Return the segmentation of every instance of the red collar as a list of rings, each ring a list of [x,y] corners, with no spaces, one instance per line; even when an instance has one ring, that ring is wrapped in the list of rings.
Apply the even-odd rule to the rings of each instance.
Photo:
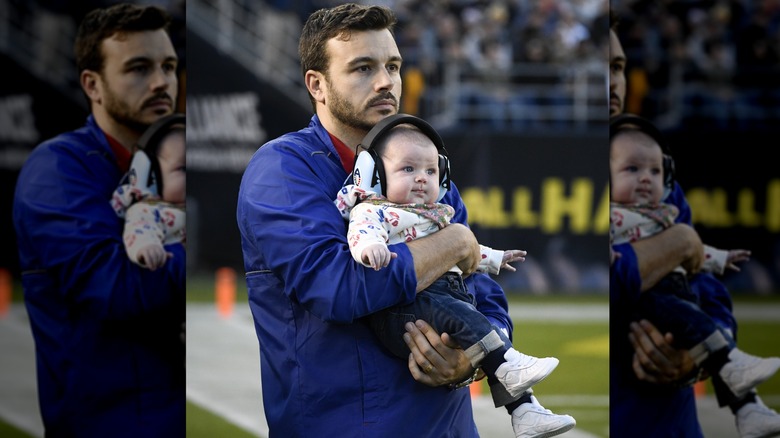
[[[332,134],[328,133],[333,143],[340,158],[342,166],[348,174],[352,172],[354,167],[355,155],[354,150],[350,148],[340,140],[334,136]]]
[[[123,173],[125,173],[129,170],[132,154],[122,145],[115,139],[106,133],[104,131],[104,134],[110,146],[116,157],[116,161],[118,166]]]

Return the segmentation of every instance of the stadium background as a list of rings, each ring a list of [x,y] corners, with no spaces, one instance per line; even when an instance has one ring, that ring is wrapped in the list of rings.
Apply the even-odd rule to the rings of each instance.
[[[742,273],[726,273],[724,280],[735,293],[754,294],[777,294],[780,272],[780,170],[769,157],[780,129],[780,89],[776,86],[780,73],[780,1],[681,1],[661,2],[612,0],[612,7],[618,15],[618,34],[626,53],[628,93],[625,111],[642,115],[654,121],[665,134],[675,160],[678,178],[692,206],[694,224],[705,242],[721,248],[746,248],[753,252],[752,260],[743,266]]]
[[[606,239],[607,223],[606,74],[604,68],[607,25],[606,2],[530,2],[509,7],[502,2],[406,2],[385,2],[396,11],[400,20],[395,33],[404,60],[402,110],[425,118],[440,131],[452,159],[454,181],[460,189],[470,213],[470,223],[482,243],[499,248],[528,249],[530,257],[516,274],[504,273],[496,278],[510,291],[520,293],[606,293],[608,278]],[[261,143],[307,125],[311,112],[297,58],[297,43],[304,16],[328,2],[224,2],[189,1],[188,6],[187,46],[190,72],[187,90],[188,138],[188,172],[190,176],[188,212],[195,212],[188,224],[188,234],[195,237],[196,247],[187,246],[195,272],[210,272],[221,266],[242,267],[238,232],[232,222],[238,186],[246,162]]]
[[[517,272],[496,277],[513,297],[544,295],[606,298],[607,286],[607,199],[608,163],[606,106],[607,2],[600,0],[531,0],[419,1],[378,1],[391,7],[400,15],[396,35],[404,61],[403,111],[428,119],[442,134],[453,161],[455,179],[467,203],[473,228],[482,242],[499,248],[527,248],[530,258]],[[770,87],[777,70],[779,1],[671,1],[659,10],[656,1],[611,1],[623,20],[619,29],[629,57],[630,110],[656,120],[671,140],[681,181],[694,205],[696,225],[707,242],[725,247],[752,248],[755,259],[740,273],[729,273],[725,280],[743,295],[776,294],[779,275],[780,173],[768,158],[778,127],[778,92]],[[262,142],[306,125],[311,114],[297,63],[297,38],[303,21],[310,11],[336,2],[315,1],[186,0],[173,0],[148,2],[168,7],[175,15],[173,38],[181,58],[180,109],[188,115],[188,272],[208,290],[214,270],[226,266],[243,272],[235,215],[235,200],[243,166]],[[12,231],[10,208],[16,174],[30,150],[40,141],[81,125],[87,113],[72,60],[72,36],[79,18],[90,8],[114,2],[95,0],[79,2],[0,0],[0,59],[4,80],[0,82],[0,227]],[[0,266],[19,280],[13,233],[4,233],[0,253]],[[714,62],[695,62],[693,54],[705,52],[723,45],[732,56],[731,70]],[[752,68],[736,53],[752,34],[765,56]],[[700,35],[706,30],[721,36],[715,45]],[[678,48],[675,58],[665,55],[669,46]]]

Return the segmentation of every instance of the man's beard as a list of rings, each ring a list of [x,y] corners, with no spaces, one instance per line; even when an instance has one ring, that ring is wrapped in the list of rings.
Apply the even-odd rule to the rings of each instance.
[[[344,125],[357,129],[365,131],[370,131],[376,123],[368,120],[345,98],[328,82],[327,84],[330,101],[329,109],[335,119]],[[375,98],[368,104],[370,106],[374,100],[389,99],[396,101],[396,97],[389,93]]]
[[[120,124],[138,132],[143,132],[157,119],[150,121],[144,121],[142,117],[141,111],[135,111],[112,90],[108,83],[103,81],[105,93],[104,104],[105,102],[105,110],[110,117]]]

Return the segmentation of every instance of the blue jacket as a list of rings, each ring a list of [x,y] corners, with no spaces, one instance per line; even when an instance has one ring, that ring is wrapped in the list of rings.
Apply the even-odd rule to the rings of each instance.
[[[655,438],[694,438],[703,436],[697,417],[693,387],[677,387],[647,384],[636,379],[631,366],[633,350],[628,339],[629,323],[634,319],[632,310],[641,291],[641,280],[636,256],[630,244],[626,243],[613,248],[622,255],[612,264],[610,272],[610,432],[615,436],[623,436]],[[691,223],[691,211],[679,185],[675,183],[674,189],[667,200],[680,208],[679,222]],[[710,301],[713,308],[721,309],[721,313],[731,315],[721,306],[715,305],[715,301]],[[700,285],[708,284],[709,276]]]
[[[699,304],[703,311],[715,320],[719,325],[730,330],[736,340],[737,328],[737,322],[733,315],[733,304],[731,296],[723,283],[713,273],[698,273],[690,279],[691,290],[699,297]],[[680,214],[676,222],[692,225],[692,217],[690,207],[679,184],[675,183],[674,189],[666,200],[680,208]]]
[[[690,438],[703,437],[697,416],[694,392],[692,387],[676,387],[643,383],[638,381],[634,376],[631,364],[633,349],[628,339],[628,323],[633,319],[631,310],[641,286],[636,256],[629,244],[617,245],[615,249],[623,255],[612,264],[610,282],[610,435],[618,437],[653,438]]]
[[[414,381],[405,362],[386,353],[361,317],[395,304],[412,302],[415,297],[416,281],[411,254],[405,244],[391,245],[398,258],[378,272],[353,261],[346,239],[347,225],[332,202],[347,176],[327,132],[315,114],[307,128],[283,136],[262,146],[253,156],[243,176],[238,198],[237,219],[241,234],[249,298],[259,342],[264,406],[271,437],[339,436],[343,438],[362,437],[477,437],[469,392],[442,387],[432,388]],[[505,297],[499,286],[487,276],[479,273],[467,279],[468,288],[476,296],[479,308],[496,326],[512,330]],[[466,223],[466,210],[454,185],[442,201],[456,208],[455,222]]]
[[[174,255],[163,268],[154,272],[135,266],[127,257],[122,240],[123,220],[116,215],[109,202],[122,174],[105,136],[90,115],[84,127],[46,141],[33,150],[19,174],[13,207],[13,218],[17,234],[25,301],[36,346],[39,402],[47,436],[58,437],[183,437],[185,433],[185,404],[184,349],[180,336],[184,315],[185,253],[181,244],[167,246]]]

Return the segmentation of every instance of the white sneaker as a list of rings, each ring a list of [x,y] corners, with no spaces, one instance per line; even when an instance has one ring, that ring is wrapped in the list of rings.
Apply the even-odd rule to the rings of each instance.
[[[538,358],[523,354],[514,349],[509,349],[503,356],[508,361],[500,365],[496,371],[496,377],[513,397],[517,397],[528,389],[548,376],[557,366],[560,361],[556,358]]]
[[[742,351],[735,348],[728,354],[729,360],[721,369],[719,373],[723,380],[727,385],[733,394],[738,398],[744,397],[751,389],[767,380],[780,369],[780,358],[762,358],[750,355]]]
[[[747,404],[740,409],[736,415],[736,428],[741,438],[761,438],[776,437],[780,436],[780,414],[768,407],[756,395],[756,402]]]
[[[523,403],[512,412],[512,424],[515,435],[515,438],[543,438],[550,437],[561,434],[575,427],[576,423],[575,419],[569,415],[559,415],[555,414],[541,406],[535,396],[531,396],[532,403]]]

